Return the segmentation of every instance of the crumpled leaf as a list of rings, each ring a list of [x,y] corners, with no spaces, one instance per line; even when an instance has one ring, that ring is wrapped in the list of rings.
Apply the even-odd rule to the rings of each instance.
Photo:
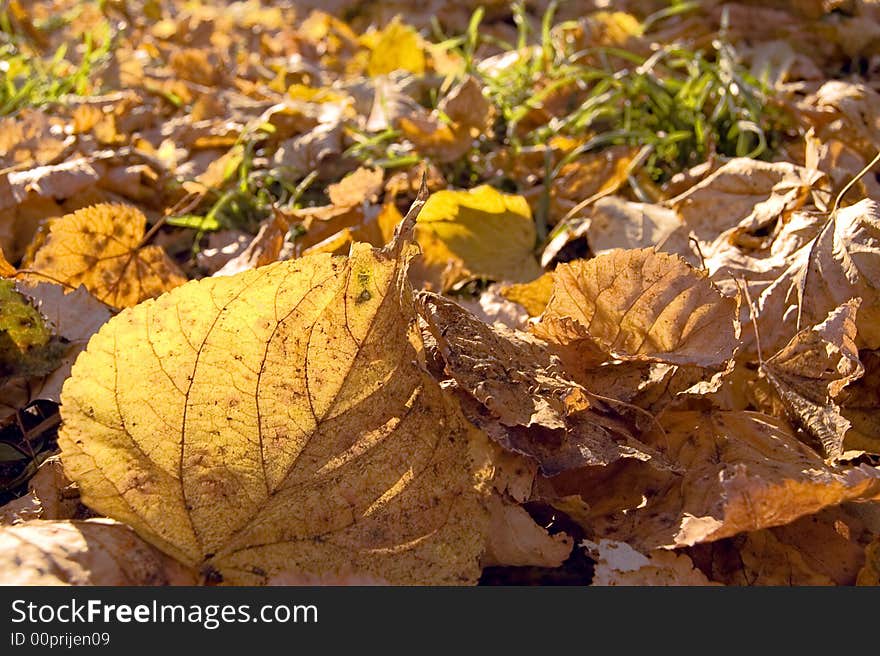
[[[842,390],[839,401],[842,413],[851,426],[844,439],[844,451],[860,451],[880,456],[880,351],[860,351],[860,359],[865,369],[864,375],[859,379]]]
[[[656,551],[643,555],[624,542],[603,539],[596,542],[585,540],[582,545],[596,562],[592,585],[599,586],[701,586],[720,585],[710,581],[693,563],[686,554],[663,551]]]
[[[756,229],[772,223],[803,205],[807,200],[813,187],[818,185],[824,176],[821,172],[800,167],[787,162],[770,163],[744,158],[737,158],[730,161],[709,176],[667,203],[678,212],[686,226],[702,241],[711,242],[721,233],[732,228]]]
[[[36,252],[28,268],[35,276],[75,288],[83,284],[95,297],[111,306],[119,308],[132,306],[146,299],[157,296],[183,283],[186,279],[161,248],[154,246],[141,246],[147,219],[142,212],[131,206],[108,204],[100,204],[68,214],[52,222],[45,242]]]
[[[688,550],[690,555],[711,578],[729,585],[754,586],[853,585],[860,569],[865,562],[865,550],[862,542],[869,534],[857,519],[840,507],[835,507],[801,518],[783,526],[751,532],[708,544],[698,545]]]
[[[487,547],[481,561],[482,567],[497,566],[520,566],[559,567],[570,555],[573,544],[572,538],[563,532],[551,535],[534,521],[530,515],[520,505],[507,502],[497,497],[492,497],[490,505],[491,515]]]
[[[880,498],[880,470],[867,466],[840,468],[828,466],[816,453],[798,440],[785,423],[761,413],[738,411],[669,411],[660,416],[660,427],[643,436],[643,440],[681,468],[681,473],[650,468],[625,460],[604,471],[564,472],[552,485],[560,497],[578,493],[591,508],[584,520],[597,537],[623,541],[644,552],[659,548],[675,548],[718,540],[742,532],[782,525],[849,500],[875,500]]]
[[[606,465],[623,457],[649,461],[657,452],[647,448],[632,436],[630,427],[608,406],[579,385],[565,378],[558,363],[541,342],[527,333],[508,329],[499,324],[490,327],[451,301],[433,294],[424,293],[419,296],[420,309],[437,344],[448,374],[485,409],[463,406],[466,415],[506,449],[535,459],[545,475],[551,476],[568,469],[589,465]]]
[[[876,118],[880,112],[880,94],[868,86],[842,80],[829,80],[822,85],[811,100],[817,110],[833,113],[833,120],[826,121],[819,132],[820,136],[834,137],[851,145],[867,157],[872,157],[880,145],[880,121]]]
[[[801,331],[781,350],[763,363],[762,370],[779,395],[783,404],[796,422],[821,445],[827,458],[837,458],[842,455],[844,437],[851,423],[843,417],[835,400],[845,386],[862,376],[864,372],[855,343],[856,327],[855,321],[860,299],[854,299],[833,310],[822,324]]]
[[[320,255],[274,264],[230,277],[203,279],[121,313],[103,327],[77,362],[62,395],[63,426],[58,437],[66,472],[80,487],[84,504],[132,526],[143,538],[197,571],[204,582],[260,583],[285,570],[322,576],[346,568],[395,583],[463,583],[476,581],[487,521],[469,448],[471,429],[434,381],[420,369],[409,335],[413,319],[405,270],[411,247],[401,240],[384,252],[357,243],[348,258]],[[419,203],[406,220],[411,229]]]
[[[799,317],[802,327],[814,325],[823,321],[832,310],[854,298],[860,298],[862,302],[856,320],[856,344],[861,348],[880,348],[880,249],[876,246],[880,231],[880,206],[872,200],[866,199],[840,210],[824,224],[818,235],[795,253],[789,266],[758,298],[758,324],[763,347],[771,352],[779,349],[796,334]]]
[[[34,520],[12,526],[0,527],[0,585],[80,585],[121,586],[146,585],[194,585],[194,577],[176,562],[142,540],[131,528],[115,521],[104,519],[92,519],[83,521],[54,521]]]
[[[419,217],[416,229],[416,236],[423,254],[414,266],[414,277],[428,281],[434,290],[445,291],[464,281],[480,277],[510,282],[526,282],[537,278],[542,272],[533,254],[536,234],[531,212],[524,198],[515,195],[503,194],[488,186],[483,185],[467,191],[442,190],[431,195]]]
[[[739,333],[735,300],[722,295],[704,273],[693,268],[679,257],[649,249],[615,250],[590,260],[578,260],[561,265],[554,271],[554,291],[545,311],[533,328],[536,335],[558,346],[567,368],[578,369],[579,365],[594,366],[608,359],[661,362],[709,367],[720,365],[732,356]]]

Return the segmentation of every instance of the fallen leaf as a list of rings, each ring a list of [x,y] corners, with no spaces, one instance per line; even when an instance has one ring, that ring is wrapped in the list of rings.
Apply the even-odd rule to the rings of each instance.
[[[804,205],[814,186],[818,186],[824,177],[822,173],[785,162],[769,163],[737,157],[682,194],[668,201],[668,205],[677,211],[685,225],[702,241],[711,242],[722,232],[735,227],[754,229],[767,226]]]
[[[614,250],[590,260],[578,260],[560,265],[554,272],[554,291],[546,309],[532,329],[536,335],[559,346],[566,367],[573,370],[597,365],[607,359],[660,362],[708,367],[720,365],[732,356],[739,334],[736,301],[721,294],[704,273],[691,267],[682,258],[648,248],[639,250]]]
[[[822,85],[811,100],[811,104],[818,110],[832,113],[834,120],[828,121],[819,131],[820,137],[833,137],[851,145],[859,151],[863,156],[872,157],[880,146],[880,121],[877,117],[880,110],[880,94],[866,85],[842,80],[830,80]]]
[[[872,349],[880,347],[880,251],[876,246],[880,227],[880,206],[872,200],[866,199],[840,210],[823,224],[817,236],[794,254],[788,267],[758,298],[758,327],[763,347],[770,352],[780,349],[798,332],[798,319],[803,327],[821,323],[832,310],[854,298],[862,299],[856,322],[856,345]]]
[[[15,376],[28,377],[46,375],[58,366],[65,347],[53,334],[46,320],[27,298],[17,290],[15,282],[11,280],[0,280],[0,385]]]
[[[860,542],[868,533],[861,528],[858,521],[838,506],[801,518],[783,526],[751,532],[708,544],[697,545],[688,550],[691,556],[711,578],[729,585],[755,586],[853,585],[860,569],[865,564],[865,548]]]
[[[577,471],[561,474],[553,484],[558,496],[580,495],[591,508],[587,526],[598,537],[623,541],[644,552],[659,548],[677,548],[721,539],[743,532],[782,525],[849,500],[875,500],[880,498],[880,470],[866,465],[842,468],[828,466],[815,452],[799,441],[785,423],[761,413],[737,411],[726,412],[668,411],[659,418],[661,426],[643,436],[643,441],[680,467],[683,473],[664,471],[631,461],[620,461],[606,471]]]
[[[790,415],[823,449],[826,457],[835,459],[842,456],[844,437],[851,424],[842,415],[836,400],[845,386],[861,377],[864,372],[854,340],[856,333],[856,314],[861,301],[856,298],[833,310],[822,323],[799,332],[788,345],[763,363],[761,370],[772,384]]]
[[[431,195],[419,217],[416,229],[416,236],[423,253],[422,258],[414,264],[414,276],[428,281],[436,291],[445,291],[464,281],[480,277],[509,282],[526,282],[537,278],[542,272],[533,254],[536,233],[530,210],[524,198],[499,192],[484,184],[468,191],[442,190]]]
[[[351,207],[367,202],[375,202],[383,188],[384,172],[380,169],[372,169],[361,167],[347,175],[339,182],[328,186],[327,192],[332,205],[339,207]]]
[[[186,279],[161,248],[154,246],[141,246],[147,218],[141,212],[132,206],[103,204],[76,211],[52,222],[45,242],[36,252],[28,268],[35,277],[61,283],[73,288],[84,285],[95,297],[113,307],[128,307],[161,294],[183,283]]]
[[[0,507],[0,527],[18,524],[33,519],[39,519],[42,514],[42,507],[38,498],[31,490],[24,495],[7,503]]]
[[[880,535],[865,549],[866,560],[865,564],[859,572],[857,579],[857,585],[862,586],[880,586]]]
[[[599,255],[617,248],[633,248],[656,247],[657,250],[679,255],[693,266],[700,266],[700,261],[690,246],[688,232],[675,211],[661,205],[632,202],[616,196],[609,196],[595,201],[590,214],[590,222],[586,234],[593,253]]]
[[[419,297],[420,309],[437,344],[448,374],[486,410],[464,408],[466,415],[506,449],[534,458],[547,476],[584,465],[605,465],[622,458],[649,460],[656,454],[633,437],[628,426],[616,413],[578,384],[564,378],[558,363],[539,340],[526,333],[508,329],[500,325],[488,326],[454,303],[434,294],[424,293]],[[492,427],[498,423],[502,425],[500,431]]]
[[[212,275],[216,276],[228,276],[279,261],[291,223],[290,219],[283,213],[276,211],[273,215],[262,222],[256,236],[250,242],[239,254],[231,258]]]
[[[461,298],[457,299],[458,304],[466,309],[483,322],[489,324],[499,323],[510,328],[525,330],[528,324],[529,315],[521,306],[506,299],[499,291],[498,283],[493,283],[475,299]]]
[[[58,437],[66,472],[79,485],[85,505],[128,523],[145,539],[198,572],[203,581],[255,584],[285,570],[316,575],[332,574],[345,567],[395,583],[464,583],[476,581],[487,521],[468,448],[473,432],[441,389],[416,363],[417,354],[409,339],[413,320],[405,269],[413,248],[399,238],[389,250],[377,251],[364,244],[355,244],[349,257],[311,256],[267,266],[230,277],[203,279],[121,313],[105,325],[78,360],[62,394],[63,426]],[[419,203],[405,221],[411,231]]]
[[[195,579],[184,568],[139,538],[131,528],[112,520],[93,519],[82,521],[54,521],[34,520],[12,526],[0,527],[0,582],[4,585],[73,585],[77,586],[194,585]]]
[[[497,497],[492,497],[490,505],[490,525],[486,550],[481,559],[481,566],[518,566],[559,567],[570,555],[573,544],[572,538],[563,532],[551,535],[534,521],[530,515],[521,506],[504,501]]]

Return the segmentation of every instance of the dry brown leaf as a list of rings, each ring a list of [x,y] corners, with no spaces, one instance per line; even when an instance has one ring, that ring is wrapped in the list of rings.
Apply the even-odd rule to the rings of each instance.
[[[834,119],[826,122],[819,131],[819,137],[839,139],[854,147],[865,157],[871,158],[880,146],[880,94],[866,85],[842,80],[830,80],[824,84],[808,102],[819,111],[830,112]]]
[[[64,520],[77,518],[83,508],[80,503],[78,489],[68,480],[63,471],[63,466],[59,457],[55,455],[46,459],[39,467],[37,471],[28,483],[30,491],[40,503],[41,510],[39,518],[46,520]]]
[[[545,475],[554,475],[564,470],[587,465],[604,465],[622,458],[650,459],[657,453],[647,448],[632,436],[629,426],[613,410],[582,387],[564,377],[558,363],[541,342],[527,333],[508,329],[500,325],[488,326],[451,301],[431,293],[423,293],[420,297],[420,309],[436,342],[447,373],[484,408],[463,405],[466,415],[505,448],[535,459]]]
[[[799,332],[788,345],[763,363],[762,370],[774,387],[789,414],[823,449],[826,457],[836,459],[842,455],[844,437],[851,423],[843,417],[836,400],[845,386],[861,377],[864,372],[855,343],[856,327],[855,318],[861,300],[854,299],[833,310],[821,324]]]
[[[559,266],[554,273],[554,291],[545,311],[533,329],[536,335],[558,346],[566,367],[573,371],[594,366],[608,359],[660,362],[708,367],[720,365],[732,356],[739,333],[736,300],[723,296],[708,279],[706,274],[693,268],[679,257],[646,249],[636,250],[615,250],[591,260],[579,260]]]
[[[694,266],[700,266],[701,262],[690,246],[688,232],[675,211],[661,205],[632,202],[616,196],[609,196],[596,201],[592,209],[589,226],[586,233],[592,252],[598,255],[617,248],[637,248],[654,247],[658,250],[679,255]]]
[[[624,460],[612,467],[560,474],[552,484],[559,497],[580,494],[591,508],[586,527],[598,537],[624,541],[644,552],[658,548],[676,548],[716,540],[744,532],[782,525],[849,500],[880,499],[880,470],[867,466],[834,468],[796,438],[787,425],[770,416],[752,412],[727,412],[669,411],[660,418],[661,427],[642,437],[647,444],[656,448],[682,469],[684,473],[666,472]]]
[[[601,586],[703,586],[720,585],[710,581],[693,563],[686,554],[664,551],[655,551],[645,555],[635,550],[626,543],[612,540],[602,539],[597,542],[585,541],[581,544],[596,562],[592,585]]]
[[[140,245],[145,233],[146,217],[136,208],[123,205],[102,204],[76,211],[52,222],[45,242],[37,251],[28,268],[36,277],[64,284],[72,288],[84,285],[95,297],[111,306],[119,308],[132,306],[146,299],[157,296],[183,283],[187,280],[160,247]]]
[[[437,108],[446,116],[454,122],[456,131],[467,131],[471,137],[488,133],[491,129],[495,108],[483,94],[480,84],[474,76],[468,75],[447,93]]]
[[[129,527],[111,520],[95,519],[82,521],[53,521],[35,520],[13,526],[0,528],[0,585],[98,585],[102,586],[167,585],[193,585],[196,579],[180,565],[145,542]]]
[[[20,497],[11,501],[0,507],[0,527],[18,524],[34,519],[38,519],[42,517],[42,507],[39,499],[33,491],[29,491]]]
[[[870,534],[858,519],[839,506],[804,517],[784,526],[748,533],[708,544],[698,545],[688,550],[695,562],[714,579],[730,585],[750,586],[853,585],[861,568],[865,563],[865,541],[870,539]]]
[[[685,225],[703,242],[712,242],[720,234],[732,228],[756,229],[772,224],[805,204],[814,186],[818,186],[824,177],[822,173],[785,162],[768,163],[744,158],[737,158],[729,162],[684,193],[668,201],[669,205],[677,211]]]
[[[43,110],[25,108],[0,120],[0,169],[26,163],[30,166],[42,166],[51,164],[63,155],[76,139],[72,136],[65,135],[60,121],[54,120]]]
[[[372,169],[361,167],[347,175],[339,182],[328,186],[327,191],[331,204],[338,207],[352,207],[366,202],[370,203],[376,202],[383,188],[384,174],[381,168]]]
[[[559,567],[570,555],[573,545],[572,538],[565,533],[558,533],[551,535],[534,521],[527,511],[519,505],[507,502],[494,495],[490,502],[490,525],[486,550],[481,559],[481,566],[518,566]]]
[[[427,155],[442,163],[452,162],[464,156],[474,145],[475,138],[489,130],[495,109],[483,95],[479,84],[473,76],[468,76],[454,88],[450,92],[440,103],[437,111],[429,114],[425,111],[419,112],[417,107],[407,115],[398,117],[397,124],[404,136],[412,142],[420,153]]]
[[[844,451],[862,451],[880,456],[880,351],[861,351],[860,358],[866,371],[862,378],[848,386],[841,392],[840,403],[842,414],[852,424],[844,440]]]
[[[866,560],[865,564],[858,574],[857,581],[857,585],[862,586],[880,586],[880,535],[865,549]]]
[[[801,327],[815,325],[823,321],[832,310],[854,298],[862,299],[856,322],[856,345],[872,349],[880,347],[880,250],[877,245],[880,228],[880,206],[872,200],[866,199],[840,210],[825,222],[818,235],[792,256],[790,265],[761,295],[758,301],[758,324],[763,348],[770,352],[781,349],[797,332],[799,318]]]
[[[526,329],[529,319],[529,315],[521,306],[506,299],[500,292],[500,287],[499,283],[493,283],[475,299],[461,298],[456,299],[459,304],[485,323],[491,325],[495,323],[499,323],[507,327],[522,330]]]
[[[414,247],[401,240],[382,252],[357,243],[349,257],[312,256],[275,264],[233,276],[191,282],[161,297],[123,312],[104,326],[77,362],[62,394],[63,426],[58,437],[66,472],[79,485],[84,504],[132,526],[143,538],[198,572],[202,581],[261,584],[284,570],[313,575],[335,574],[345,568],[394,583],[467,583],[476,581],[487,519],[479,489],[484,461],[472,465],[471,442],[476,433],[436,383],[419,367],[410,332],[414,320],[405,268]],[[406,221],[411,233],[418,204]]]

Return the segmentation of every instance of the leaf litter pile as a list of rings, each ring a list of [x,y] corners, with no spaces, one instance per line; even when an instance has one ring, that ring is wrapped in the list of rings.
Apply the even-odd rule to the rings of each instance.
[[[880,134],[880,5],[869,0],[808,2],[437,2],[415,9],[402,2],[241,2],[9,0],[0,4],[0,550],[0,582],[10,584],[279,584],[878,585],[880,580],[880,191],[875,172]]]

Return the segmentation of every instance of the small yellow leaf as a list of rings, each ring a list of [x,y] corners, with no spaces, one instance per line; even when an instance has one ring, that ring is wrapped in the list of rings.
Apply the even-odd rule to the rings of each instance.
[[[82,284],[98,299],[116,308],[133,306],[142,301],[159,295],[183,283],[186,279],[161,248],[154,246],[139,246],[145,234],[146,217],[137,208],[121,205],[101,204],[79,210],[55,220],[51,223],[46,241],[37,251],[29,268],[36,277],[62,283],[74,288]]]
[[[534,224],[528,204],[522,196],[504,194],[484,185],[467,191],[438,191],[430,197],[419,217],[416,229],[417,240],[423,251],[423,259],[413,268],[436,289],[445,291],[464,281],[482,277],[500,281],[526,282],[537,278],[542,272],[533,254],[536,236]]]
[[[377,40],[370,53],[367,72],[371,77],[387,74],[397,70],[403,70],[418,74],[425,73],[425,55],[419,34],[414,28],[401,22],[398,16],[380,32]]]
[[[538,316],[544,311],[552,295],[553,285],[553,272],[547,272],[531,282],[503,286],[500,290],[500,294],[508,300],[523,306],[530,316]]]

